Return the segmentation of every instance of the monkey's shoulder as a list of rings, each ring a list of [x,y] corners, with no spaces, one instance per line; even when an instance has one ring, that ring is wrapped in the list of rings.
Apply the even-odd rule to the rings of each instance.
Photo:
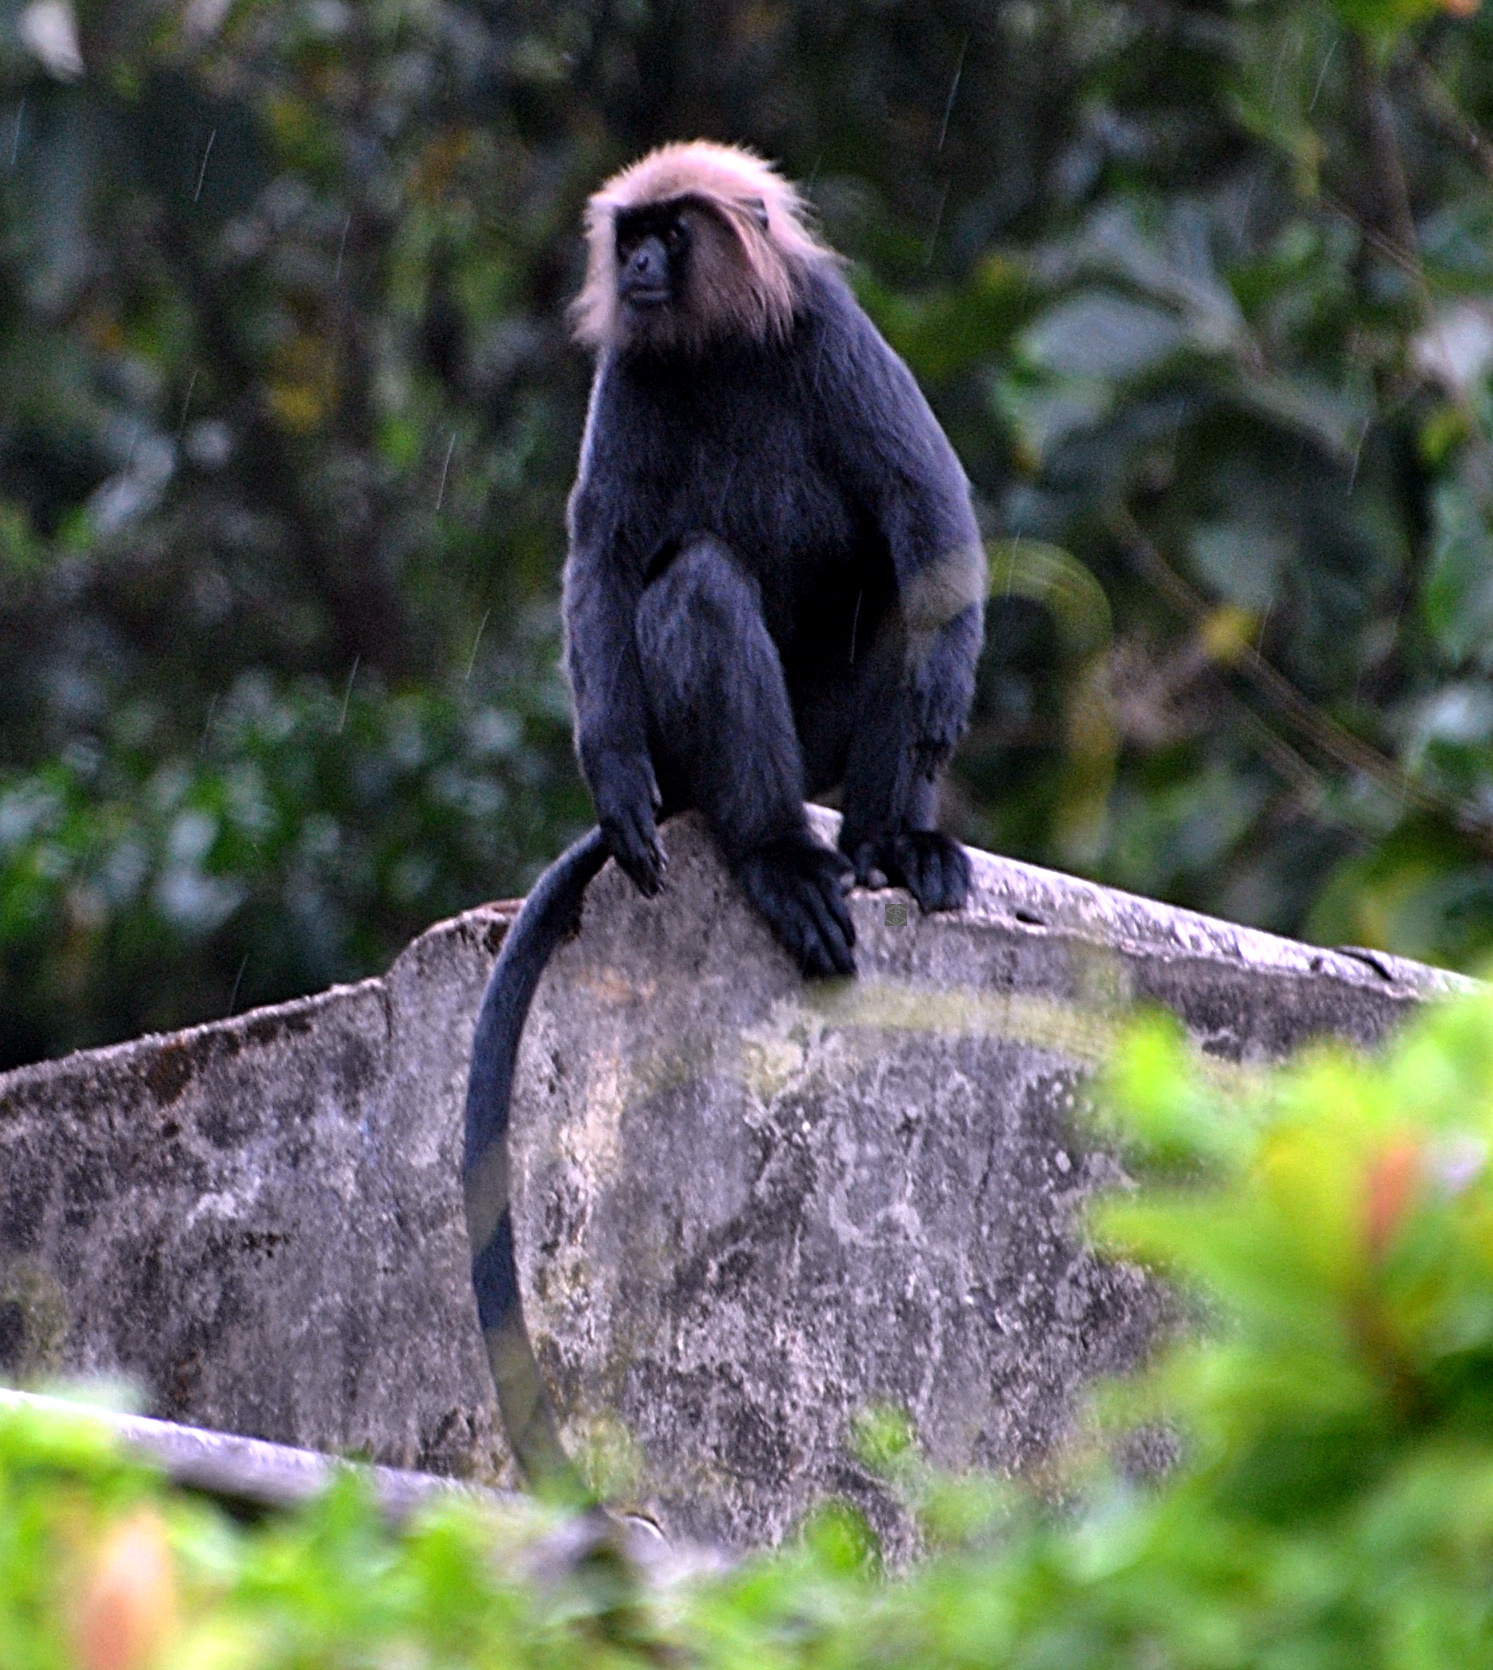
[[[761,341],[728,339],[689,353],[604,354],[597,363],[591,398],[591,427],[600,438],[625,436],[631,452],[643,436],[655,437],[666,451],[678,437],[731,433],[738,444],[754,437],[773,450],[783,430],[798,431],[807,439],[888,418],[901,429],[910,422],[937,427],[907,367],[878,331],[838,270],[826,263],[807,272],[789,334]]]
[[[692,518],[741,524],[762,543],[843,548],[853,526],[881,520],[892,499],[929,505],[941,538],[957,544],[972,536],[968,486],[954,453],[907,367],[883,338],[838,271],[827,264],[809,274],[790,333],[782,339],[725,342],[686,354],[604,354],[598,362],[572,512],[573,525],[606,523],[624,506],[630,522],[662,525]]]

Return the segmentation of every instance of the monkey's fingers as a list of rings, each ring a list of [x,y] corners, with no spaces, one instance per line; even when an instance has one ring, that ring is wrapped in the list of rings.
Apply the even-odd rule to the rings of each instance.
[[[805,836],[779,841],[751,855],[741,864],[738,875],[753,905],[808,978],[853,974],[855,933],[844,893],[849,869],[843,857]]]
[[[897,843],[904,883],[924,912],[962,909],[967,899],[971,883],[971,872],[967,854],[959,844],[938,831],[913,831],[900,836]]]
[[[805,915],[813,930],[809,940],[809,956],[804,961],[805,972],[818,976],[851,975],[855,972],[853,949],[855,941],[854,927],[845,903],[844,895],[837,883],[830,891],[808,889],[804,897]]]
[[[854,929],[842,907],[837,912],[813,884],[784,887],[774,916],[770,922],[776,936],[793,957],[806,978],[823,978],[852,975],[855,971],[853,949]]]
[[[903,886],[912,894],[923,912],[961,909],[967,900],[971,879],[969,860],[960,844],[938,831],[901,831],[858,846],[854,860],[856,872],[863,885],[872,885],[872,877],[877,870],[886,878],[885,885]]]
[[[651,811],[634,807],[628,811],[602,821],[602,829],[610,852],[644,897],[652,898],[659,892],[667,861],[658,843],[656,827]]]
[[[880,857],[881,847],[879,843],[865,842],[856,848],[852,862],[853,875],[857,885],[870,889],[877,890],[892,885],[892,881],[881,867]]]

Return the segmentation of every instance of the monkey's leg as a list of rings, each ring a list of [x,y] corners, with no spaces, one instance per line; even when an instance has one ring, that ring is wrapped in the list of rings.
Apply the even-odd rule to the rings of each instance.
[[[862,885],[874,885],[877,871],[891,884],[907,887],[923,911],[960,909],[966,901],[970,883],[969,860],[960,845],[934,827],[937,809],[936,766],[918,750],[915,707],[905,674],[904,640],[898,630],[887,628],[869,650],[858,681],[855,723],[850,742],[843,799],[845,811],[839,840]]]
[[[854,933],[844,895],[850,867],[839,854],[818,844],[808,831],[803,808],[803,765],[781,664],[764,622],[756,582],[740,568],[725,545],[710,535],[695,535],[684,541],[668,566],[646,587],[637,610],[636,633],[651,724],[651,744],[668,800],[699,808],[751,902],[806,975],[852,974]]]

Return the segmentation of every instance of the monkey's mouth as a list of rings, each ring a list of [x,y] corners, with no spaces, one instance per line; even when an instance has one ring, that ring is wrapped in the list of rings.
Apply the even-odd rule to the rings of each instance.
[[[671,291],[667,285],[632,284],[623,287],[623,299],[629,307],[647,310],[663,305],[671,300]]]

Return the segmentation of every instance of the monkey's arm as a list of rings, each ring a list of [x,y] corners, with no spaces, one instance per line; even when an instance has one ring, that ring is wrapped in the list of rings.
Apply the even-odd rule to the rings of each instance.
[[[859,669],[856,698],[858,722],[851,739],[843,796],[844,815],[838,841],[863,885],[904,885],[924,911],[961,908],[968,893],[971,869],[962,848],[936,829],[938,776],[964,730],[970,708],[982,633],[982,609],[976,602],[943,608],[931,623],[918,617],[918,588],[926,569],[913,573],[913,608],[892,620]]]
[[[909,745],[914,779],[930,779],[949,759],[964,731],[973,699],[976,670],[983,637],[983,601],[987,582],[984,553],[970,512],[967,528],[915,501],[920,491],[928,492],[930,483],[905,483],[883,508],[881,523],[890,550],[897,581],[899,610],[905,636],[902,672],[908,697]]]
[[[860,720],[848,761],[840,842],[864,884],[881,875],[912,890],[923,909],[958,908],[968,893],[969,865],[961,848],[934,829],[937,773],[951,755],[968,721],[983,631],[984,555],[963,470],[907,368],[885,343],[845,289],[823,314],[835,344],[822,361],[835,369],[821,384],[825,441],[836,450],[836,467],[861,509],[874,521],[892,568],[897,600],[895,615],[860,669]]]
[[[565,657],[574,702],[576,750],[608,849],[645,897],[658,893],[664,864],[655,824],[659,793],[647,744],[646,710],[635,633],[636,597],[616,559],[615,534],[601,510],[601,496],[585,476],[578,486],[570,507],[571,545],[564,578]]]
[[[827,432],[839,454],[839,469],[879,529],[892,564],[903,635],[901,678],[908,701],[900,704],[901,741],[909,749],[914,778],[929,778],[950,757],[967,721],[982,638],[987,567],[964,471],[912,376],[846,291],[826,316],[838,346],[824,358],[838,373],[824,379]]]

